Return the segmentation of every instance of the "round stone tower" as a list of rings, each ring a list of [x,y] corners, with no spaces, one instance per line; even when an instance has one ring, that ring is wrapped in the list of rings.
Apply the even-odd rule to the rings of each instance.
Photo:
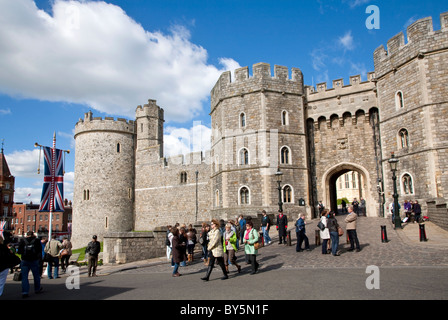
[[[85,247],[95,233],[98,237],[98,241],[102,240],[105,233],[110,232],[124,232],[133,230],[134,175],[134,164],[135,126],[134,121],[127,121],[123,119],[103,118],[92,118],[92,112],[88,112],[83,119],[79,120],[75,127],[75,139],[76,143],[75,160],[75,174],[73,207],[72,242],[74,248]]]

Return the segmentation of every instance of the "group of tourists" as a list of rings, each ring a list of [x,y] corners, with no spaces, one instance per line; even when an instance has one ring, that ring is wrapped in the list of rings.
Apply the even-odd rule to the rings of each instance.
[[[0,235],[0,296],[2,295],[7,276],[9,272],[14,273],[14,279],[21,282],[22,299],[29,296],[30,286],[28,277],[31,271],[34,283],[34,291],[37,295],[42,292],[41,279],[43,275],[44,268],[44,264],[47,263],[47,270],[46,274],[49,279],[53,279],[60,278],[59,271],[60,266],[63,274],[66,272],[72,253],[72,245],[68,237],[64,236],[61,243],[54,234],[49,241],[44,237],[40,239],[35,235],[33,231],[28,231],[25,237],[21,239],[16,252],[11,243],[5,244],[3,239]],[[100,252],[100,244],[97,240],[97,236],[95,234],[85,249],[88,256],[88,276],[96,276],[96,269],[98,261],[98,256]],[[17,266],[21,267],[19,271],[14,271]],[[16,254],[20,254],[20,258]]]
[[[204,222],[199,234],[191,225],[187,228],[178,224],[167,227],[167,260],[171,259],[173,270],[172,277],[180,277],[179,266],[185,266],[187,261],[193,261],[193,253],[197,240],[202,247],[202,260],[208,268],[202,280],[208,281],[216,262],[221,269],[223,274],[222,280],[228,279],[229,265],[235,266],[239,274],[242,266],[236,262],[236,253],[242,245],[244,249],[246,263],[251,265],[252,274],[258,273],[259,265],[256,259],[261,239],[266,247],[272,243],[269,233],[272,222],[264,209],[262,213],[260,230],[255,229],[251,217],[244,218],[241,214],[237,219],[228,221],[213,219],[210,224]],[[320,223],[321,227],[320,234],[322,241],[322,254],[332,254],[336,256],[340,256],[339,239],[343,232],[336,219],[336,214],[325,208],[321,213]],[[356,223],[358,216],[354,211],[353,206],[349,205],[348,214],[345,218],[347,235],[350,243],[349,251],[359,252],[361,250],[356,230]],[[305,219],[305,214],[301,213],[295,223],[295,229],[297,238],[296,251],[300,252],[305,250],[310,251],[310,246],[305,227],[307,223]],[[280,209],[276,218],[276,227],[279,238],[278,245],[287,244],[288,218]]]
[[[246,263],[251,264],[252,268],[251,274],[257,273],[259,265],[256,260],[256,256],[258,252],[259,236],[259,231],[254,228],[253,223],[249,216],[246,220],[241,216],[235,220],[226,221],[214,219],[209,223],[203,223],[201,231],[198,235],[196,231],[191,224],[187,230],[186,225],[167,226],[167,259],[171,259],[173,270],[172,277],[180,277],[179,266],[185,266],[187,262],[192,262],[195,245],[198,241],[202,247],[202,260],[207,268],[206,275],[200,279],[208,281],[216,262],[221,269],[223,274],[222,280],[228,279],[229,269],[229,265],[235,266],[239,274],[241,271],[241,266],[237,263],[236,254],[240,247],[244,245]]]

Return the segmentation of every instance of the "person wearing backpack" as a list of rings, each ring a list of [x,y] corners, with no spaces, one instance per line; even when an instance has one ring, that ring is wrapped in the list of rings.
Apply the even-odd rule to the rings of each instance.
[[[50,254],[52,259],[51,260],[47,265],[47,274],[49,279],[58,278],[60,278],[58,273],[59,271],[59,254],[62,248],[62,246],[61,242],[56,239],[56,235],[53,235],[51,240],[47,243],[45,247],[44,252]],[[52,277],[52,271],[54,265],[54,277]]]
[[[18,252],[21,256],[22,262],[21,261],[22,284],[22,298],[25,298],[29,296],[29,286],[30,288],[28,277],[30,271],[32,272],[34,284],[34,289],[35,293],[39,293],[43,290],[41,285],[39,269],[39,263],[42,258],[41,253],[41,244],[39,240],[34,235],[33,231],[27,231],[27,237],[21,240],[20,244],[19,242]]]

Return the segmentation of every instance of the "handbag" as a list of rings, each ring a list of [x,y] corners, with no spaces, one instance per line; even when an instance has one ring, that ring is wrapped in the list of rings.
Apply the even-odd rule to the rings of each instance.
[[[13,281],[21,281],[22,279],[22,275],[21,271],[16,271],[14,272]]]
[[[260,242],[256,242],[255,244],[254,242],[254,246],[255,250],[257,250],[261,248],[261,246]]]
[[[66,249],[62,249],[60,252],[60,257],[67,255],[68,255],[68,250]]]
[[[325,225],[321,222],[323,221],[319,221],[319,224],[318,222],[317,227],[322,231],[324,231],[325,227]]]
[[[343,231],[342,227],[338,227],[338,235],[341,236],[344,234],[344,229]]]
[[[49,253],[45,253],[43,259],[44,262],[51,262],[53,260],[51,255]]]

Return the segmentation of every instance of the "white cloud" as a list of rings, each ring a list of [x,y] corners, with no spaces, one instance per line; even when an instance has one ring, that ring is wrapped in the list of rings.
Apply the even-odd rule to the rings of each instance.
[[[165,130],[164,139],[164,156],[167,157],[199,151],[205,152],[211,148],[210,142],[211,134],[211,128],[203,125],[199,122],[194,122],[193,127],[188,129],[184,128],[167,127]]]
[[[343,48],[347,50],[353,50],[355,46],[353,37],[350,29],[350,31],[346,32],[344,36],[340,37],[339,37],[338,41],[340,45],[342,45]]]
[[[43,175],[43,162],[41,159],[39,167],[39,149],[35,149],[33,150],[27,150],[15,151],[10,154],[5,154],[5,157],[12,175],[16,177],[31,178],[39,178],[37,171],[40,166],[40,171]]]
[[[202,112],[202,103],[207,101],[211,89],[221,73],[228,67],[238,65],[233,59],[221,58],[221,69],[207,63],[207,50],[191,42],[189,32],[186,28],[178,26],[172,28],[168,35],[158,31],[148,31],[127,15],[120,7],[103,2],[55,0],[52,6],[51,15],[37,8],[33,0],[18,0],[10,1],[0,0],[0,64],[0,92],[11,95],[50,101],[63,101],[88,105],[97,110],[107,113],[133,118],[136,106],[144,103],[149,99],[156,99],[165,112],[165,116],[168,121],[189,121]]]
[[[39,203],[41,195],[44,176],[44,164],[42,155],[37,148],[32,150],[25,150],[15,151],[9,154],[5,154],[5,157],[12,175],[15,177],[15,184],[14,201],[28,203],[31,201],[34,203]],[[66,172],[64,176],[64,198],[73,199],[73,190],[74,172]],[[29,187],[20,187],[19,184],[21,185],[25,184]],[[38,168],[40,168],[40,174],[36,173]],[[39,161],[39,156],[41,157],[40,162]]]
[[[6,115],[11,114],[11,110],[9,108],[7,109],[0,109],[0,115]]]

